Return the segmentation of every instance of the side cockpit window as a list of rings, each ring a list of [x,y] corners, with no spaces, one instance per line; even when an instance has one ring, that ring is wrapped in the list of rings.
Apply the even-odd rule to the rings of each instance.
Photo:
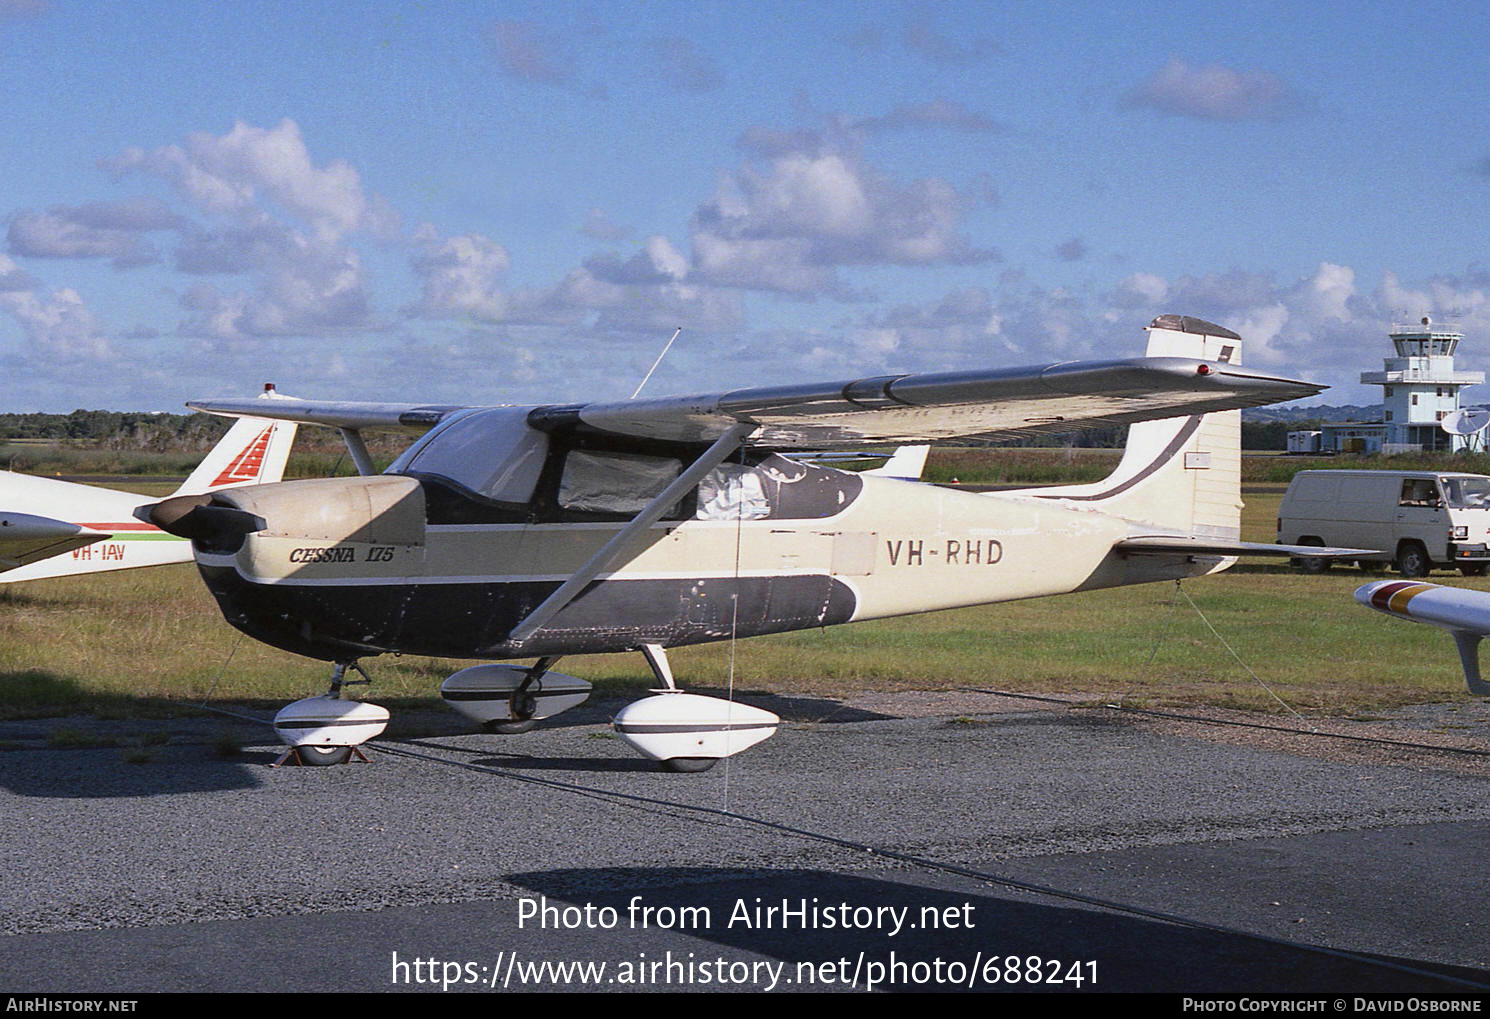
[[[662,494],[702,452],[702,446],[565,430],[543,431],[528,426],[530,408],[508,407],[462,411],[449,417],[400,456],[385,473],[417,477],[424,486],[429,523],[451,524],[623,520],[636,516]],[[742,521],[776,519],[825,519],[843,512],[858,496],[863,485],[858,475],[804,464],[775,454],[749,455],[746,463],[720,464],[662,514],[664,520]]]
[[[527,409],[513,407],[471,411],[447,421],[409,449],[389,468],[387,473],[439,477],[487,500],[508,503],[526,503],[532,498],[548,453],[548,435],[527,426]]]

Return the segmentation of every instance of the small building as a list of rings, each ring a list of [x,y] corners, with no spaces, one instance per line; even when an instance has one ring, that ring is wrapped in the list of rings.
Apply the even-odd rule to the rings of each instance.
[[[1381,422],[1368,422],[1347,421],[1343,422],[1326,422],[1321,424],[1320,451],[1340,453],[1357,453],[1368,454],[1381,453],[1387,436],[1387,425]]]
[[[1287,452],[1292,454],[1299,453],[1316,453],[1321,451],[1322,432],[1318,430],[1300,430],[1288,432],[1286,438]]]
[[[1322,448],[1339,452],[1413,452],[1425,450],[1463,450],[1468,444],[1468,436],[1446,434],[1440,425],[1444,418],[1461,407],[1461,389],[1484,382],[1484,372],[1455,369],[1455,352],[1464,335],[1451,324],[1436,324],[1425,315],[1417,325],[1393,325],[1390,335],[1397,356],[1384,358],[1382,371],[1362,372],[1360,382],[1383,386],[1383,416],[1380,422],[1335,422],[1322,425]]]

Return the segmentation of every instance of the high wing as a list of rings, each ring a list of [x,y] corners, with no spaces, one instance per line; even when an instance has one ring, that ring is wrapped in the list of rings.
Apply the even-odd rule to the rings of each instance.
[[[534,413],[532,424],[544,428],[548,420],[569,415],[596,429],[641,437],[698,441],[713,439],[738,422],[757,425],[749,444],[779,448],[885,441],[906,443],[972,436],[994,439],[1065,432],[1081,427],[1115,425],[1279,402],[1317,394],[1323,387],[1221,363],[1169,356],[1094,362],[1067,362],[1023,368],[874,377],[835,383],[737,390],[716,395],[588,405],[577,408],[544,408]]]
[[[713,394],[605,403],[539,406],[530,410],[529,423],[542,430],[578,425],[622,435],[678,441],[711,442],[740,425],[753,426],[745,444],[779,449],[833,447],[871,442],[922,442],[964,436],[1007,438],[1256,406],[1315,395],[1325,387],[1220,362],[1174,357],[1148,357],[1123,360],[1059,363],[1023,368],[881,376],[827,383],[741,389]],[[267,409],[253,400],[214,399],[189,402],[191,408],[217,414],[270,416],[354,431],[368,427],[424,431],[462,407],[424,404],[282,401]]]
[[[223,398],[187,402],[190,408],[221,416],[270,418],[356,431],[367,429],[394,430],[422,434],[452,412],[467,409],[467,405],[441,405],[406,403],[381,403],[346,401],[317,401],[282,397],[267,406],[257,398]]]

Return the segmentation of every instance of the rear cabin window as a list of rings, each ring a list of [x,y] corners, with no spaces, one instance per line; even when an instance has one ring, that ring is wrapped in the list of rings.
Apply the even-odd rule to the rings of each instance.
[[[682,467],[680,460],[626,453],[573,450],[566,456],[558,493],[558,501],[561,508],[568,511],[634,515],[643,509],[681,473]],[[675,507],[665,517],[676,517],[679,507]]]
[[[709,472],[699,484],[695,517],[701,520],[753,520],[770,518],[772,507],[765,490],[765,480],[760,467],[754,467],[725,464]]]

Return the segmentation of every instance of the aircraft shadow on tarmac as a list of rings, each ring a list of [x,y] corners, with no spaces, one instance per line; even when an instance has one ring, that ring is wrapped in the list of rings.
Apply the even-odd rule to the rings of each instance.
[[[127,744],[119,746],[12,751],[0,752],[0,785],[19,796],[92,799],[156,796],[198,792],[216,792],[257,788],[261,783],[254,770],[273,761],[277,754],[256,751],[229,761],[215,757],[210,748],[199,745],[161,746],[132,746]]]
[[[262,783],[257,770],[273,762],[280,754],[268,727],[275,705],[255,702],[237,706],[246,714],[263,715],[263,725],[231,719],[221,726],[228,743],[245,748],[222,758],[199,734],[184,741],[170,733],[182,725],[175,719],[150,719],[142,700],[121,696],[116,715],[139,723],[108,723],[115,735],[91,736],[87,720],[45,719],[23,724],[35,735],[54,737],[43,750],[34,737],[29,750],[0,751],[0,785],[21,796],[93,798],[144,796],[254,788]],[[520,737],[490,736],[469,763],[519,770],[566,772],[639,772],[656,770],[655,763],[639,758],[618,759],[610,755],[545,757],[522,753]],[[394,705],[396,725],[406,733],[389,732],[393,743],[449,751],[450,746],[428,742],[445,736],[473,736],[470,722],[442,708],[412,707],[412,703]],[[896,716],[850,707],[830,699],[747,694],[751,702],[771,709],[788,722],[834,724],[889,719]],[[79,699],[78,684],[55,674],[33,671],[0,675],[14,702],[65,703]],[[604,698],[542,723],[545,730],[607,725],[625,699]],[[134,734],[116,735],[119,727],[162,737],[159,745]]]
[[[842,724],[865,721],[889,720],[900,716],[851,706],[834,699],[783,695],[757,691],[736,691],[732,698],[739,703],[745,703],[776,713],[785,721],[820,724]],[[540,723],[543,728],[561,728],[601,724],[608,725],[617,712],[636,698],[607,696],[594,698],[560,715],[547,719]],[[728,699],[727,690],[703,686],[691,687],[687,691]],[[465,723],[465,731],[470,732],[469,723]]]
[[[1026,893],[988,894],[815,870],[721,871],[705,869],[614,868],[508,874],[506,881],[546,897],[548,905],[615,909],[620,927],[634,934],[632,901],[653,909],[652,918],[673,918],[673,928],[654,923],[645,932],[642,947],[654,963],[665,949],[677,960],[693,951],[695,962],[714,957],[691,940],[672,945],[658,935],[686,935],[719,945],[734,960],[749,952],[785,962],[788,975],[844,959],[850,972],[860,957],[888,965],[891,956],[907,965],[896,971],[884,970],[887,988],[919,990],[1073,990],[1076,983],[1027,983],[1029,973],[1085,977],[1081,989],[1137,991],[1233,991],[1466,992],[1463,981],[1483,987],[1490,977],[1485,971],[1378,955],[1347,957],[1309,947],[1112,912],[1086,906],[1054,905]],[[756,924],[767,907],[782,905],[820,919],[828,915],[851,920],[851,925],[782,928],[779,907],[773,928]],[[942,959],[944,978],[956,972],[949,964],[962,963],[962,985],[934,982],[935,959]],[[1021,983],[1010,985],[1005,968],[1009,956],[1017,957]],[[1073,963],[1095,960],[1097,983],[1091,984],[1089,967],[1070,969]],[[895,910],[902,910],[903,925],[893,936]],[[983,965],[971,978],[967,974],[980,954]],[[1033,972],[1027,965],[1032,956],[1044,963]],[[681,927],[685,915],[696,923]]]

